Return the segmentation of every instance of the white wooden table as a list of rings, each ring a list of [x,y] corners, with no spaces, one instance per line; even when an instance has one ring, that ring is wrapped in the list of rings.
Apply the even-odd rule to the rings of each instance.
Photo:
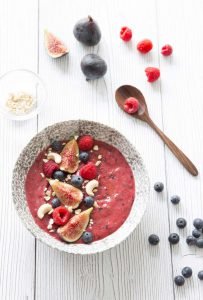
[[[1,193],[0,212],[0,300],[48,300],[107,300],[196,299],[203,299],[203,282],[197,279],[197,272],[203,268],[203,250],[186,246],[185,237],[192,231],[192,220],[196,217],[203,217],[203,201],[201,177],[203,170],[203,140],[202,127],[203,105],[203,17],[203,0],[188,1],[164,0],[147,1],[95,0],[78,1],[28,0],[0,0],[0,75],[11,69],[23,67],[38,72],[47,85],[48,95],[46,110],[36,118],[22,123],[8,121],[1,116],[0,121],[1,144],[0,177],[0,189]],[[147,211],[141,223],[133,234],[124,242],[114,249],[94,256],[76,256],[63,253],[51,249],[37,241],[24,227],[17,215],[13,206],[11,196],[11,181],[12,169],[19,153],[33,135],[45,127],[59,121],[80,118],[96,120],[117,128],[135,145],[144,158],[151,180],[151,196]],[[141,89],[146,97],[151,115],[157,124],[183,149],[199,168],[200,174],[197,179],[188,174],[151,129],[147,125],[126,116],[115,104],[114,93],[118,86],[126,83],[134,85]],[[94,48],[85,48],[75,40],[72,32],[75,21],[90,14],[98,21],[102,31],[102,42]],[[103,80],[86,82],[80,68],[80,59],[88,52],[98,53],[108,62],[108,72]],[[57,60],[50,59],[44,50],[43,37],[43,28],[48,28],[66,41],[70,48],[70,55]],[[181,243],[171,248],[167,240],[170,232],[179,232],[174,221],[181,216],[188,220],[187,228],[180,231]],[[187,280],[184,287],[178,288],[173,285],[173,277],[180,273],[182,266],[192,266],[194,274],[192,279]],[[150,54],[143,56],[136,51],[136,43],[147,36],[154,42],[154,49]],[[151,85],[146,81],[144,70],[148,66],[158,66],[161,70],[161,80]],[[123,43],[119,37],[120,26],[127,25],[133,29],[133,41],[128,44]],[[174,55],[168,59],[160,56],[160,47],[168,42],[174,46]],[[149,247],[147,239],[150,233],[157,233],[161,240],[159,247]],[[164,181],[165,187],[164,193],[160,195],[153,191],[154,181]],[[175,207],[170,202],[168,197],[176,193],[182,197],[181,205]]]

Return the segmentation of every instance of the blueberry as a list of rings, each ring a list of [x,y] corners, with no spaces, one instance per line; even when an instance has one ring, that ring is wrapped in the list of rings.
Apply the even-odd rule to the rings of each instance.
[[[184,285],[185,281],[184,277],[180,275],[179,275],[175,277],[174,280],[174,281],[177,286],[181,286]]]
[[[194,227],[197,229],[203,229],[203,220],[199,218],[196,218],[193,222]]]
[[[176,221],[177,228],[178,227],[182,229],[183,227],[184,229],[187,224],[186,220],[183,218],[178,218]]]
[[[93,239],[93,236],[91,232],[90,232],[87,231],[83,233],[82,238],[83,242],[86,243],[91,243]]]
[[[79,158],[82,162],[87,162],[89,158],[89,153],[87,152],[81,152],[80,151]]]
[[[197,240],[196,239],[194,236],[188,236],[186,239],[186,243],[189,245],[196,245]]]
[[[90,196],[86,196],[84,200],[84,203],[86,207],[92,207],[94,203],[94,199]]]
[[[189,267],[185,267],[181,270],[183,271],[181,272],[184,277],[187,278],[191,277],[192,275],[192,269]]]
[[[154,190],[158,192],[162,192],[164,188],[164,184],[162,182],[158,182],[154,184]]]
[[[173,195],[175,196],[172,196],[170,200],[173,204],[177,205],[180,201],[180,197],[177,195]]]
[[[77,175],[72,175],[71,180],[72,185],[74,185],[76,187],[81,187],[81,186],[83,182],[83,178],[81,176]]]
[[[168,239],[171,244],[177,244],[179,242],[179,238],[180,239],[178,234],[176,233],[172,233],[170,234]]]
[[[158,236],[155,234],[151,234],[148,238],[149,243],[152,245],[157,245],[158,244],[160,240]]]
[[[203,248],[203,239],[201,238],[200,240],[199,238],[196,242],[197,247],[199,248]]]
[[[59,170],[58,170],[54,172],[52,176],[54,179],[58,179],[60,181],[64,181],[66,177],[66,175],[63,171]]]
[[[201,280],[203,280],[203,270],[202,270],[198,272],[198,278]]]
[[[61,152],[61,151],[63,147],[62,143],[59,141],[53,141],[51,145],[52,150],[57,152]]]
[[[53,198],[51,202],[53,208],[59,207],[61,204],[60,200],[57,198]]]
[[[192,235],[196,238],[199,238],[201,236],[201,232],[199,230],[195,229],[192,231]]]

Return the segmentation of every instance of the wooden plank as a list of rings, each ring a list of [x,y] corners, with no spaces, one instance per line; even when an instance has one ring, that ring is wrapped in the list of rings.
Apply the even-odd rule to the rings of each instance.
[[[148,37],[155,41],[157,40],[157,35],[155,2],[143,1],[129,1],[124,6],[122,1],[88,1],[82,2],[77,0],[71,3],[64,0],[60,4],[47,1],[40,2],[40,74],[47,83],[49,93],[47,109],[39,118],[39,129],[58,121],[81,118],[96,120],[114,126],[129,138],[141,152],[148,168],[152,184],[159,179],[165,182],[165,173],[164,150],[163,145],[155,134],[145,125],[130,119],[116,107],[114,100],[114,91],[119,84],[131,83],[143,90],[149,105],[150,113],[161,128],[162,122],[160,88],[159,83],[151,85],[146,82],[144,71],[145,67],[152,64],[158,66],[157,46],[156,41],[154,51],[148,55],[142,57],[135,49],[136,44],[142,37]],[[149,246],[147,240],[149,234],[154,232],[159,234],[162,241],[166,239],[169,232],[167,202],[162,199],[166,197],[166,190],[163,195],[157,195],[152,189],[149,205],[143,221],[129,239],[116,248],[99,255],[89,256],[75,256],[66,254],[50,249],[41,243],[37,244],[36,299],[96,299],[100,300],[117,299],[164,299],[173,299],[172,272],[170,264],[170,247],[161,241],[158,250]],[[75,40],[72,33],[73,26],[76,21],[89,14],[96,18],[101,26],[103,35],[101,43],[93,49],[84,47]],[[92,82],[86,82],[80,70],[80,57],[89,52],[97,52],[106,59],[108,66],[108,72],[104,80]],[[43,28],[48,28],[66,41],[70,47],[70,56],[56,60],[50,59],[45,52],[43,45]],[[120,27],[127,24],[133,28],[134,36],[132,43],[124,44],[119,38]]]
[[[175,288],[176,299],[202,299],[203,293],[203,285],[197,278],[197,273],[202,267],[202,250],[192,247],[188,247],[185,241],[186,236],[192,232],[192,222],[195,217],[202,217],[203,208],[202,197],[202,189],[201,174],[203,170],[203,164],[202,153],[203,141],[201,132],[202,124],[202,99],[203,95],[201,66],[203,62],[202,54],[203,46],[202,42],[203,28],[203,24],[202,15],[203,5],[202,1],[196,1],[193,3],[184,0],[184,4],[176,1],[165,2],[157,0],[157,4],[159,36],[159,47],[166,43],[171,43],[174,47],[174,52],[173,56],[166,58],[160,56],[160,62],[162,77],[161,83],[164,127],[165,131],[188,155],[198,168],[200,172],[200,177],[194,178],[188,174],[166,148],[167,181],[168,193],[168,197],[174,194],[178,194],[182,197],[181,205],[175,207],[169,203],[170,230],[173,232],[180,232],[181,240],[179,245],[173,247],[173,258],[172,256],[174,276],[180,273],[181,269],[185,266],[189,266],[193,268],[194,275],[192,279],[187,281],[183,288]],[[186,217],[189,226],[184,230],[178,230],[175,223],[178,217]]]
[[[0,177],[1,178],[0,225],[0,299],[10,300],[25,299],[34,299],[35,251],[35,240],[29,232],[24,227],[16,213],[12,202],[11,191],[11,180],[13,167],[18,155],[23,147],[36,132],[36,119],[23,122],[16,122],[8,121],[1,116],[0,121],[1,150],[0,153],[4,156],[1,158]],[[37,16],[38,8],[37,1],[33,1],[18,0],[20,1],[1,0],[0,19],[0,70],[1,74],[11,69],[20,68],[27,68],[37,72],[37,53],[38,43]]]

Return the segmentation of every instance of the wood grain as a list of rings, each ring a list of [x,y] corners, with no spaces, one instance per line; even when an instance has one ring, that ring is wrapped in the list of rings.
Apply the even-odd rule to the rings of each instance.
[[[184,239],[191,231],[193,218],[203,216],[202,188],[201,175],[203,163],[202,153],[203,145],[202,130],[203,96],[203,87],[202,82],[203,22],[202,18],[203,4],[201,0],[169,1],[162,0],[144,1],[99,0],[73,1],[38,1],[24,1],[2,0],[0,8],[0,70],[1,74],[10,69],[24,67],[38,72],[47,85],[48,95],[46,110],[35,119],[20,123],[7,121],[1,117],[0,122],[2,160],[0,164],[0,189],[3,197],[0,205],[0,299],[7,300],[31,299],[36,300],[140,300],[203,299],[203,284],[196,278],[198,270],[202,268],[202,250],[187,246]],[[79,118],[96,120],[114,127],[120,131],[137,147],[144,159],[149,172],[152,187],[149,205],[142,222],[131,236],[116,248],[97,255],[89,256],[76,256],[58,252],[38,242],[25,230],[13,208],[10,188],[12,167],[22,148],[36,132],[53,123],[59,121]],[[116,106],[114,95],[115,89],[122,84],[134,85],[144,92],[150,115],[158,126],[172,138],[188,155],[200,169],[200,177],[192,178],[175,159],[153,131],[145,123],[130,118]],[[102,30],[102,40],[98,46],[85,48],[75,40],[72,32],[75,21],[89,14],[96,18]],[[104,79],[87,83],[80,69],[80,60],[85,53],[97,53],[105,59],[108,65],[108,71]],[[43,38],[44,27],[48,29],[63,39],[70,48],[70,55],[54,60],[48,57],[44,49]],[[186,265],[192,266],[194,273],[193,278],[186,281],[185,287],[179,288],[173,287],[173,278]],[[161,66],[161,80],[151,84],[146,81],[144,70],[148,66]],[[136,52],[136,43],[145,37],[152,39],[154,44],[153,51],[145,56]],[[119,32],[122,25],[127,25],[133,29],[133,40],[126,44],[119,39]],[[169,42],[175,47],[173,56],[165,58],[160,55],[160,47]],[[179,232],[181,237],[180,244],[170,248],[167,240],[170,232]],[[158,233],[161,241],[158,247],[149,247],[147,240],[150,233]],[[188,220],[187,229],[180,231],[176,229],[175,220],[181,216]],[[165,189],[161,195],[152,190],[155,181],[163,181]],[[179,194],[182,198],[180,206],[173,207],[169,199],[172,194]],[[182,118],[178,117],[181,110]]]
[[[11,181],[12,171],[16,159],[23,147],[36,132],[37,127],[36,119],[20,123],[5,120],[1,115],[0,122],[1,150],[0,175],[0,189],[1,193],[0,210],[0,299],[5,300],[30,299],[34,299],[35,279],[35,240],[31,234],[26,230],[18,217],[13,206],[11,194]],[[37,36],[38,32],[37,28],[38,10],[37,1],[32,0],[28,2],[24,0],[14,1],[6,0],[2,0],[0,12],[0,73],[2,74],[9,70],[17,68],[27,68],[37,72]]]

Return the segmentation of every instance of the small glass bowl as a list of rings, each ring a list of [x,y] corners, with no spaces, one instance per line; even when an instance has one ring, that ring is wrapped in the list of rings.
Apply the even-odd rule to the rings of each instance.
[[[4,114],[8,119],[17,120],[26,120],[34,117],[41,111],[44,104],[47,96],[47,92],[44,84],[40,77],[35,73],[29,70],[23,69],[19,69],[17,70],[13,70],[6,73],[0,77],[0,112]],[[22,92],[32,96],[36,102],[32,109],[28,112],[23,114],[16,114],[10,111],[9,110],[6,105],[6,102],[11,94],[17,94],[19,93]]]

